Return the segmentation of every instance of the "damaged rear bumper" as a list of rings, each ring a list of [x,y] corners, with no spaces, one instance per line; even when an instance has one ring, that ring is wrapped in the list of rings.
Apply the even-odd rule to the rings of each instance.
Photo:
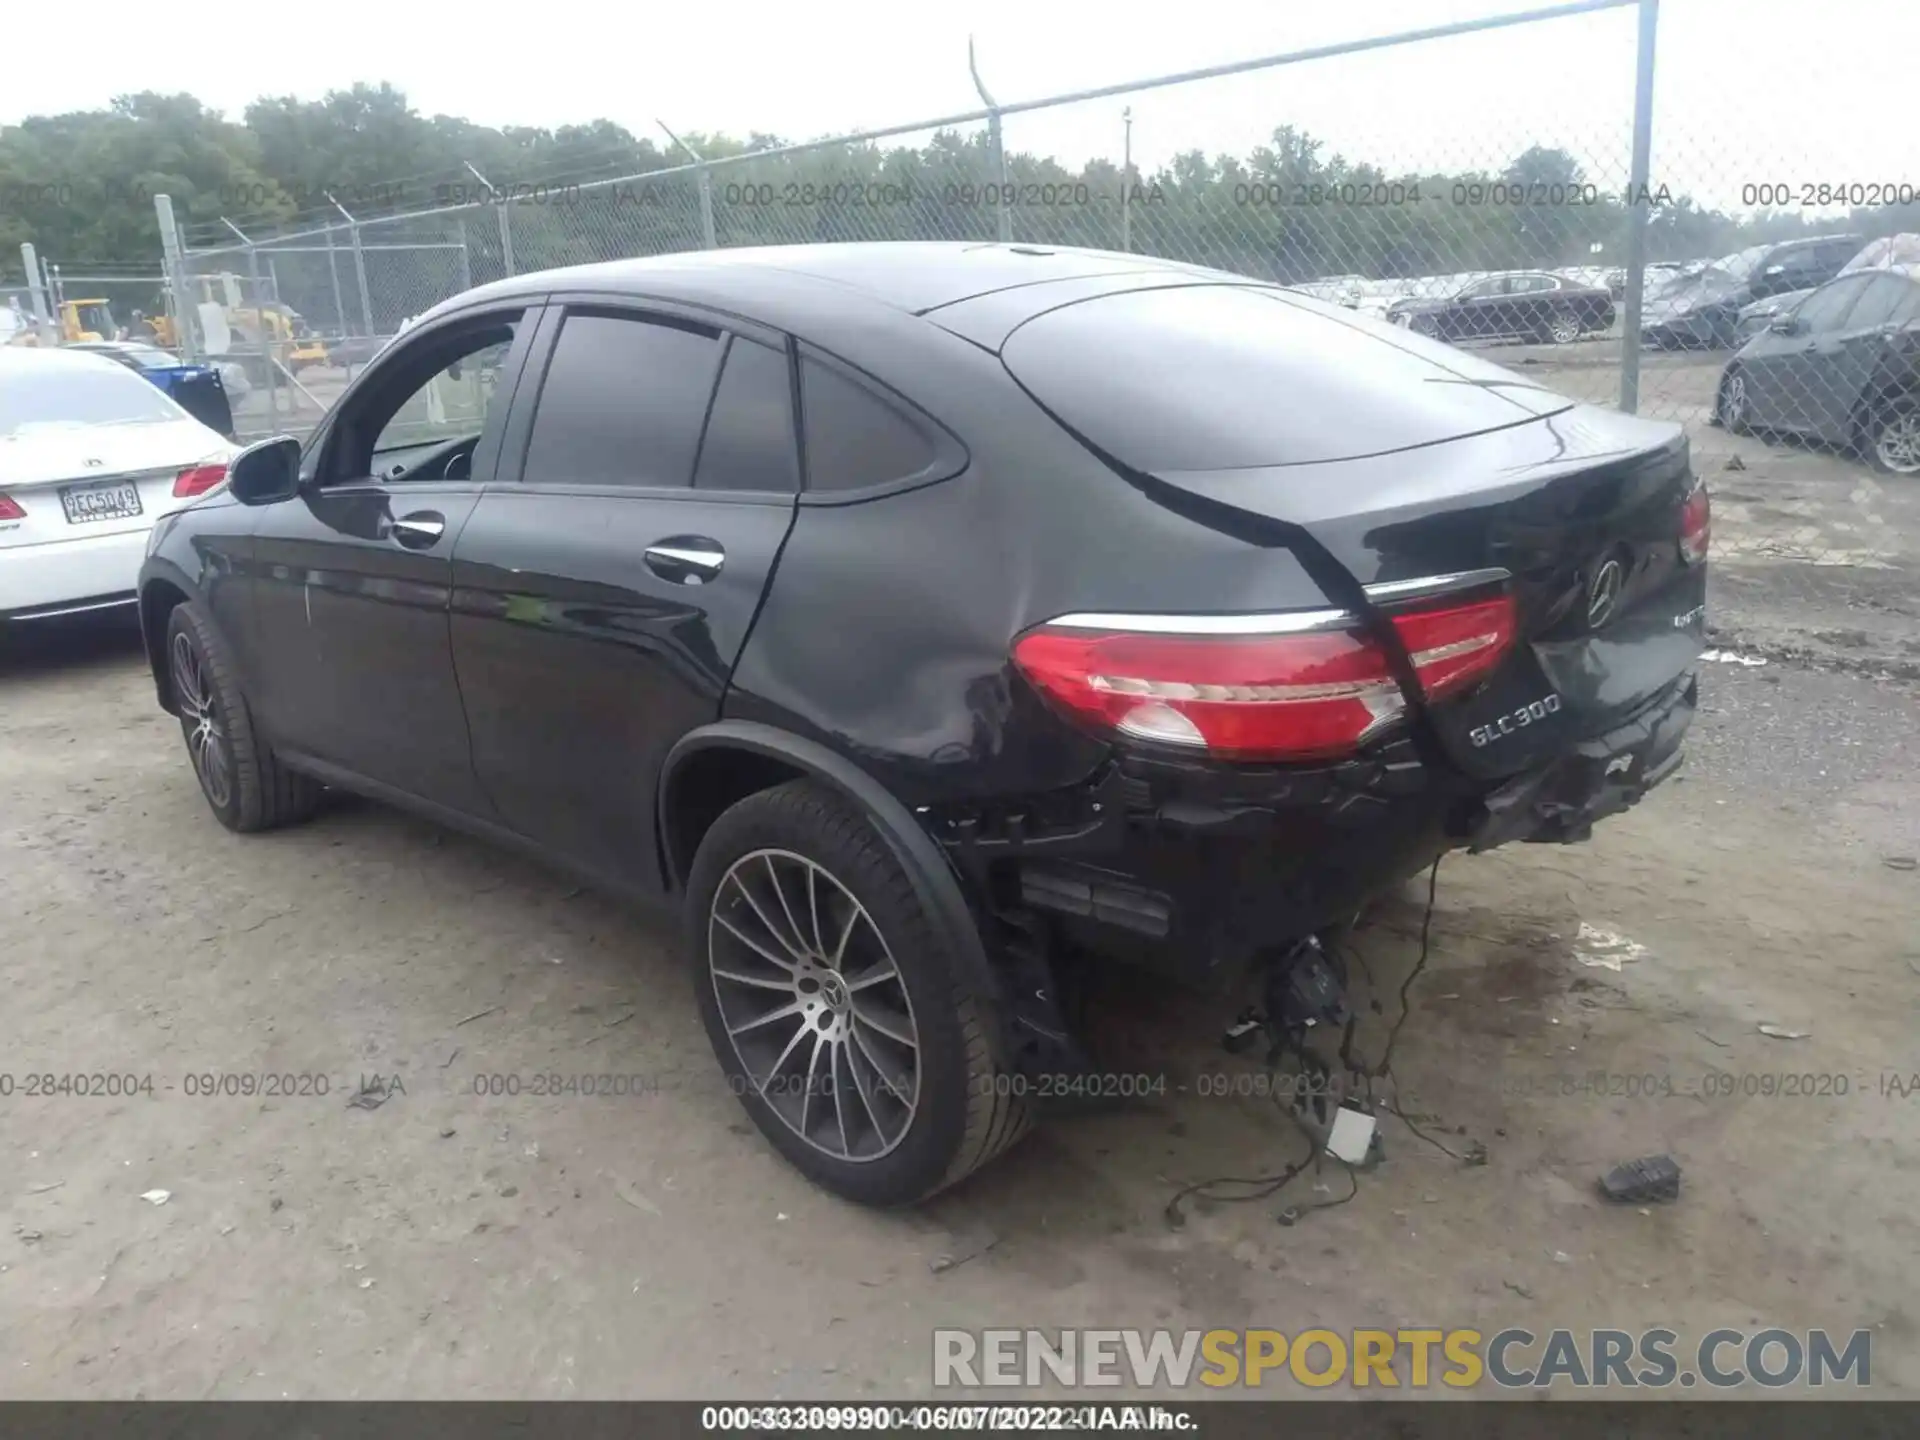
[[[1522,774],[1490,785],[1462,775],[1444,761],[1423,759],[1405,736],[1367,757],[1323,768],[1234,767],[1124,756],[1078,791],[1003,809],[930,810],[922,818],[990,908],[1045,914],[1060,934],[1097,953],[1192,983],[1234,972],[1251,957],[1349,921],[1367,903],[1453,848],[1485,850],[1516,841],[1569,842],[1585,839],[1594,823],[1631,806],[1676,769],[1697,702],[1696,680],[1690,674],[1676,679],[1627,720]]]
[[[1554,763],[1510,780],[1484,799],[1485,814],[1471,827],[1467,846],[1476,853],[1517,841],[1568,843],[1587,840],[1595,823],[1629,808],[1677,770],[1683,758],[1682,741],[1697,708],[1697,679],[1690,675],[1630,721],[1581,744]]]

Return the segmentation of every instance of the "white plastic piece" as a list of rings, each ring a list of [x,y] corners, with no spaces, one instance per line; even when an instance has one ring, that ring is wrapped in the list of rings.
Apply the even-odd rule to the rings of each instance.
[[[1376,1125],[1375,1117],[1351,1106],[1343,1105],[1335,1113],[1327,1144],[1328,1152],[1345,1163],[1356,1165],[1364,1163],[1368,1157]]]

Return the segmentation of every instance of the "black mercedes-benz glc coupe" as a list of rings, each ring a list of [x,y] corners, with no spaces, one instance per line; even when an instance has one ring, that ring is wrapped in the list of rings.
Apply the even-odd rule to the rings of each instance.
[[[363,793],[535,852],[616,891],[677,906],[712,1046],[761,1132],[809,1177],[866,1203],[911,1202],[969,1173],[1023,1133],[1036,1075],[1082,1056],[1054,979],[1062,960],[1136,963],[1195,980],[1287,960],[1450,848],[1580,838],[1678,765],[1703,633],[1708,508],[1679,429],[1581,405],[1445,345],[1254,280],[1133,255],[999,245],[887,243],[688,254],[529,274],[467,292],[419,319],[357,378],[308,441],[267,440],[235,459],[227,489],[160,522],[141,579],[141,615],[161,705],[179,718],[206,801],[229,829],[255,832],[306,818],[327,785]]]

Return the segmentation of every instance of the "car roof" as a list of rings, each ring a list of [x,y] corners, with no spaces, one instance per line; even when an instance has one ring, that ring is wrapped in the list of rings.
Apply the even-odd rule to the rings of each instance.
[[[73,349],[9,346],[0,348],[0,376],[11,370],[22,371],[36,369],[57,371],[64,369],[77,373],[99,373],[103,367],[120,373],[124,367],[103,355]]]
[[[748,314],[755,298],[858,296],[910,314],[920,314],[981,295],[1045,282],[1148,271],[1228,277],[1157,257],[1066,247],[984,242],[859,242],[719,249],[611,261],[525,274],[479,288],[429,313],[475,301],[575,290],[666,296],[702,293],[738,299]]]

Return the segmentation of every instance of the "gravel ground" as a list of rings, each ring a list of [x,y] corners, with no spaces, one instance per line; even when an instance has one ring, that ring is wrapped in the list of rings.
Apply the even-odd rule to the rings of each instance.
[[[1844,670],[1711,664],[1688,770],[1587,845],[1449,858],[1391,1084],[1401,1109],[1454,1149],[1483,1142],[1489,1163],[1463,1167],[1388,1117],[1385,1164],[1361,1176],[1352,1201],[1281,1227],[1276,1211],[1341,1198],[1346,1174],[1310,1172],[1260,1203],[1196,1206],[1177,1231],[1162,1216],[1175,1189],[1211,1175],[1277,1172],[1304,1143],[1269,1102],[1203,1095],[1201,1076],[1258,1076],[1217,1049],[1223,1004],[1113,986],[1099,1001],[1110,1048],[1170,1080],[1164,1097],[1046,1126],[993,1168],[915,1214],[868,1214],[810,1189],[757,1138],[715,1075],[682,966],[661,928],[527,864],[394,812],[344,800],[302,829],[241,839],[211,821],[126,629],[65,627],[0,651],[1,1071],[150,1077],[150,1096],[0,1098],[0,1397],[902,1397],[929,1393],[933,1326],[1508,1326],[1871,1328],[1877,1394],[1920,1388],[1920,1240],[1911,1208],[1920,1101],[1883,1094],[1878,1077],[1920,1069],[1920,874],[1886,862],[1920,853],[1920,710],[1913,687]],[[1423,894],[1386,904],[1355,941],[1380,1009],[1359,1045],[1375,1054],[1416,951]],[[1686,1168],[1682,1198],[1644,1213],[1597,1200],[1592,1178],[1615,1161],[1664,1149]],[[1847,1096],[1702,1098],[1702,1075],[1844,1074]],[[626,1098],[485,1095],[490,1076],[636,1076]],[[1672,1095],[1561,1095],[1559,1075],[1666,1076]],[[1581,923],[1629,936],[1645,950],[1616,971],[1579,962]],[[290,1096],[199,1095],[200,1075],[308,1076]],[[376,1075],[387,1097],[371,1109],[348,1101]],[[1763,1037],[1762,1021],[1809,1033],[1795,1042]]]

